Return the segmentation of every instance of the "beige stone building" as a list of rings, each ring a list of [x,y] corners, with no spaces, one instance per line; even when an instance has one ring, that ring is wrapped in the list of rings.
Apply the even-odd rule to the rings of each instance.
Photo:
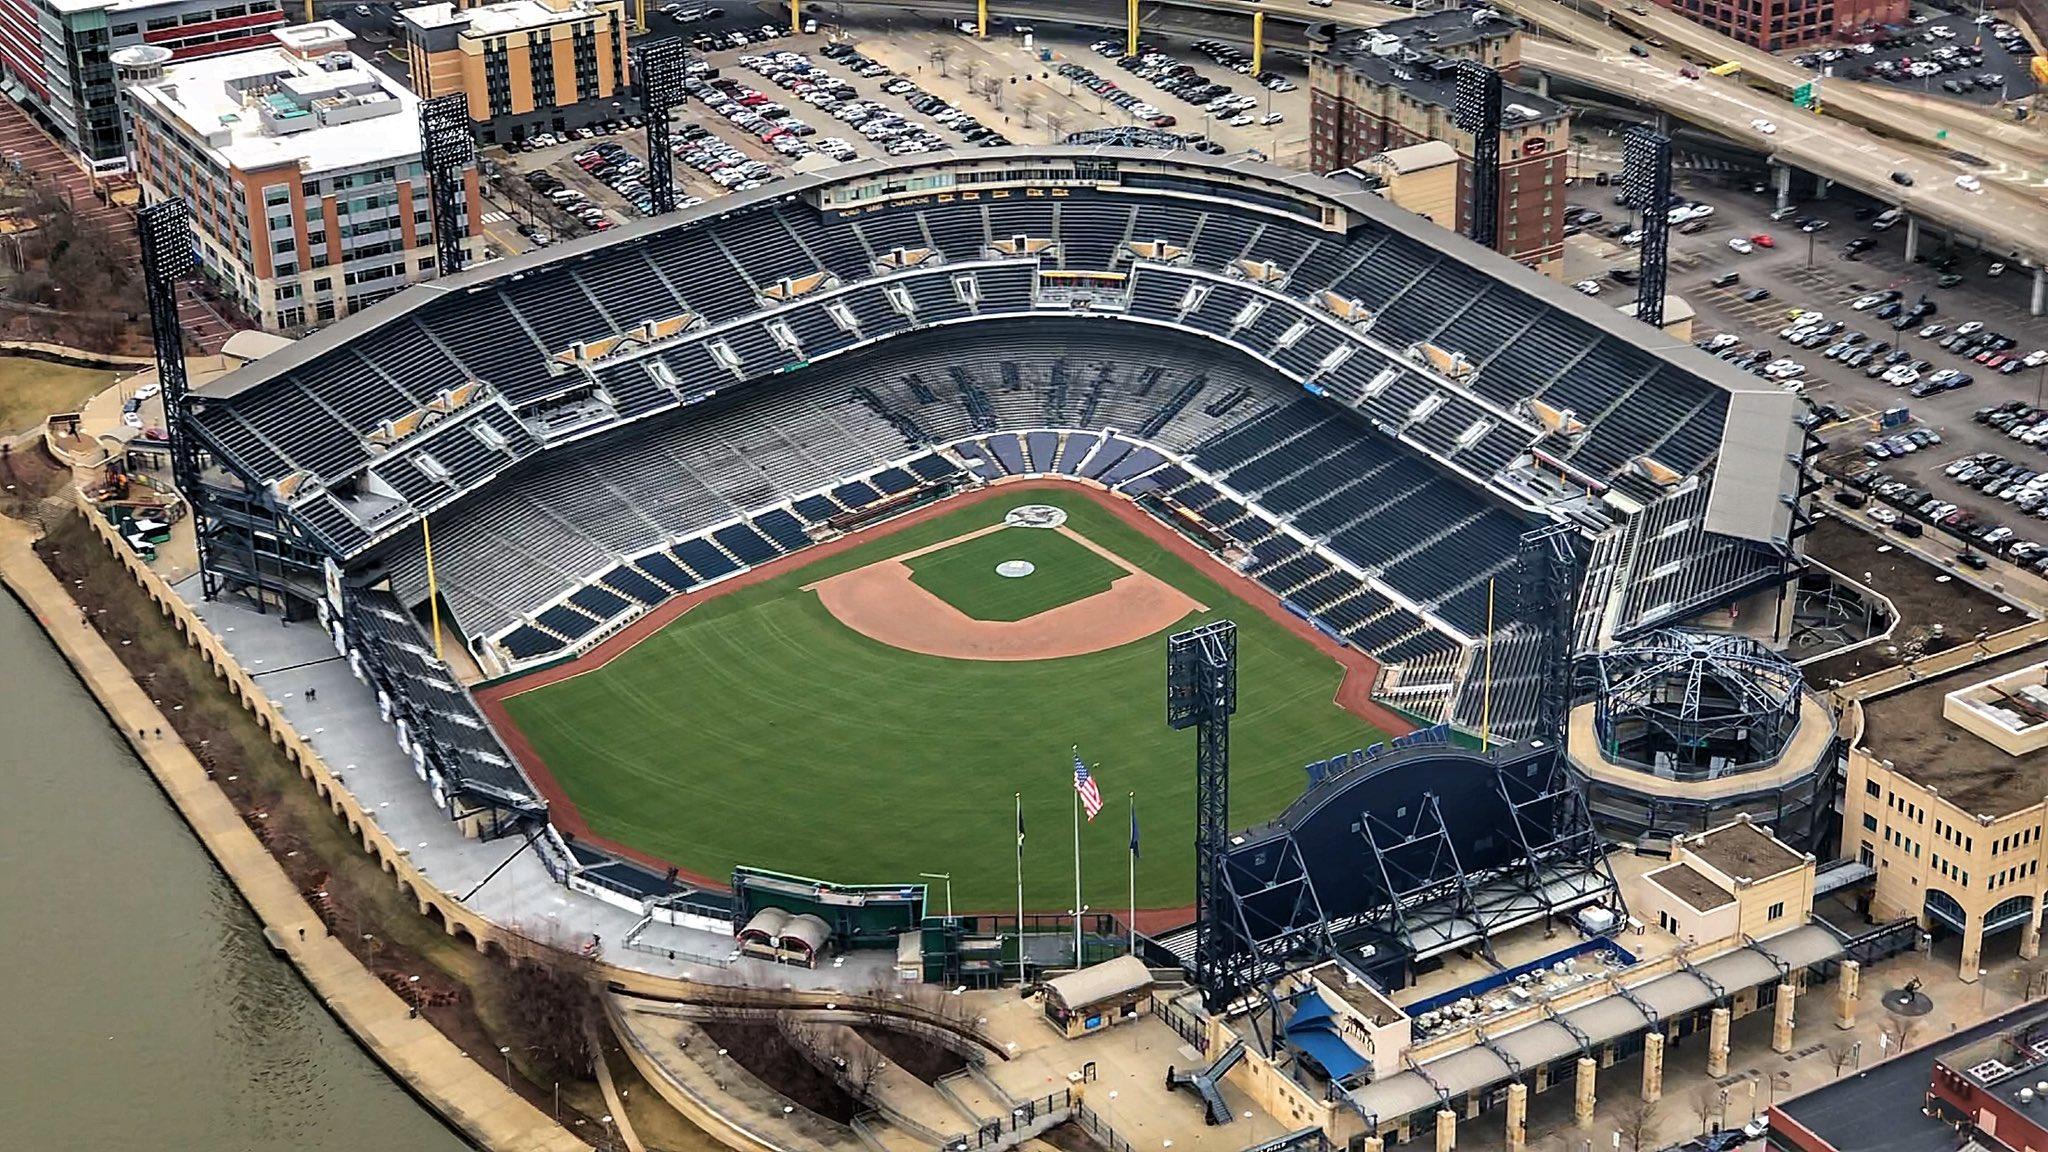
[[[1427,141],[1374,154],[1358,164],[1356,169],[1382,197],[1413,213],[1446,227],[1456,227],[1459,211],[1459,158],[1455,148],[1444,141]]]
[[[1929,931],[1961,936],[1960,978],[1973,982],[1983,966],[1988,937],[2030,959],[2039,951],[2039,906],[2043,896],[2044,794],[2048,794],[2048,663],[2038,648],[1865,700],[1863,737],[1847,758],[1842,852],[1876,870],[1872,917],[1914,917]]]

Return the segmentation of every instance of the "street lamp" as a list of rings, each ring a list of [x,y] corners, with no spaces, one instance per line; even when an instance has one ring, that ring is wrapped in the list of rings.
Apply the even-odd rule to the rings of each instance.
[[[607,1152],[611,1152],[613,1147],[611,1135],[611,1130],[613,1122],[613,1118],[611,1114],[606,1114],[601,1117],[601,1121],[605,1128],[605,1145]]]
[[[1775,1106],[1775,1095],[1781,1086],[1789,1084],[1790,1077],[1789,1071],[1778,1070],[1771,1073],[1768,1098],[1767,1103],[1771,1106]]]
[[[422,1007],[419,991],[419,975],[410,975],[407,980],[412,999],[412,1016],[417,1019]]]
[[[509,1087],[510,1073],[510,1063],[509,1054],[511,1050],[510,1046],[500,1046],[498,1051],[504,1060],[504,1078],[505,1082]]]
[[[1988,1015],[1988,970],[1981,967],[1977,970],[1977,978],[1980,994],[1980,1015]]]

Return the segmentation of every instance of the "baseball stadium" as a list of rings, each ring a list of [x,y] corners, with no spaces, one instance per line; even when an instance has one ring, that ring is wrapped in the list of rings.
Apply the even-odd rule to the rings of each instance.
[[[1803,524],[1797,399],[1382,200],[1359,182],[1180,152],[1077,146],[896,162],[855,162],[418,286],[193,391],[191,430],[209,459],[201,554],[213,590],[316,618],[377,698],[434,802],[473,836],[528,835],[559,877],[650,891],[720,888],[743,865],[861,885],[943,878],[963,910],[1011,909],[1018,832],[1032,845],[1023,903],[1048,913],[1075,908],[1068,840],[1078,754],[1105,800],[1077,835],[1092,907],[1150,909],[1147,927],[1179,924],[1196,896],[1194,740],[1166,727],[1167,636],[1213,621],[1234,621],[1239,692],[1231,731],[1231,825],[1267,827],[1320,780],[1419,728],[1472,746],[1564,740],[1572,656],[1714,616],[1780,612]],[[1628,831],[1703,826],[1710,812],[1664,786],[1656,765],[1582,765],[1597,819]],[[1799,764],[1757,794],[1720,787],[1710,811],[1813,805],[1828,782]]]

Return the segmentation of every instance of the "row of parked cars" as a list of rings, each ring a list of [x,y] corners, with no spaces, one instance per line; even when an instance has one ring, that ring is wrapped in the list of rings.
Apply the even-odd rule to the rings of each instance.
[[[1158,128],[1170,127],[1177,123],[1177,118],[1131,92],[1123,89],[1113,80],[1081,65],[1069,62],[1058,66],[1058,74],[1095,93],[1104,101],[1114,105],[1127,112],[1134,118]]]
[[[1954,558],[1960,564],[1980,571],[1988,565],[1984,555],[1998,555],[2038,573],[2048,574],[2048,547],[2018,535],[2013,529],[1947,501],[1923,487],[1894,477],[1874,466],[1845,480],[1845,488],[1834,496],[1838,503],[1857,508],[1874,499],[1881,504],[1868,510],[1869,520],[1907,536],[1920,537],[1929,524],[1952,536],[1964,545]],[[2023,497],[2038,518],[2048,498],[2048,478],[1987,453],[1964,457],[1950,464],[1952,477],[1970,487],[2003,497],[2008,489],[2016,506]]]
[[[2048,451],[2048,409],[2021,401],[2014,400],[1980,409],[1973,415],[1973,419],[2007,435],[2009,439]]]
[[[575,154],[571,160],[631,204],[642,216],[653,214],[652,193],[646,182],[647,163],[614,141],[603,141],[591,148]]]
[[[703,32],[692,37],[691,45],[697,52],[702,53],[749,47],[756,44],[766,43],[790,35],[790,29],[785,25],[766,23],[757,28],[749,29]],[[806,31],[814,31],[816,25],[812,22],[807,22]]]
[[[1218,64],[1242,75],[1250,76],[1271,91],[1286,92],[1294,90],[1296,86],[1282,75],[1269,69],[1254,71],[1250,54],[1236,45],[1216,39],[1200,39],[1192,42],[1192,47]]]
[[[781,179],[782,175],[765,162],[750,157],[733,145],[698,125],[692,124],[684,127],[684,138],[673,145],[679,159],[723,188],[734,191],[750,190]]]
[[[523,179],[539,195],[555,205],[562,214],[578,222],[588,230],[603,231],[616,227],[615,222],[580,190],[569,186],[559,178],[546,171],[532,171],[524,174]]]
[[[508,144],[508,150],[525,152],[550,147],[579,140],[591,140],[599,137],[615,135],[623,131],[643,127],[645,123],[644,116],[636,114],[622,118],[606,120],[592,125],[561,132],[548,132],[518,139]]]

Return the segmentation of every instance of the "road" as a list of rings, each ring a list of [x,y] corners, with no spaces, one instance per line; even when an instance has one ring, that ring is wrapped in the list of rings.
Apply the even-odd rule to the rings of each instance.
[[[1827,86],[1821,114],[1801,111],[1782,95],[1812,77],[1805,70],[1651,7],[1643,16],[1608,0],[1572,0],[1600,14],[1588,14],[1549,0],[1495,0],[1498,5],[1570,44],[1525,37],[1524,65],[1635,100],[1763,151],[1791,166],[1907,209],[1917,219],[1975,240],[1985,248],[2028,265],[2048,291],[2048,169],[2040,160],[2047,143],[2022,126],[2003,124],[1967,107],[1928,109],[1916,95],[1841,81]],[[1367,27],[1414,14],[1367,0],[1341,0],[1326,9],[1301,0],[1156,0],[1163,7],[1190,5],[1206,14],[1267,12],[1268,18],[1302,24],[1334,20]],[[1002,7],[1012,17],[1115,26],[1115,15],[1069,0],[1031,0]],[[1680,73],[1688,58],[1709,63],[1731,58],[1744,64],[1743,77],[1702,76],[1688,81]],[[973,13],[966,0],[894,1],[887,6],[966,17]],[[1981,181],[1983,192],[1965,192],[1954,180],[1967,174]],[[1779,130],[1767,138],[1749,126],[1754,119],[1769,119]],[[1637,33],[1662,39],[1670,48],[1648,48]],[[1892,181],[1895,170],[1913,178],[1910,189]],[[1983,161],[1980,165],[1959,157],[1962,151]],[[1935,135],[1952,122],[1946,141]]]

